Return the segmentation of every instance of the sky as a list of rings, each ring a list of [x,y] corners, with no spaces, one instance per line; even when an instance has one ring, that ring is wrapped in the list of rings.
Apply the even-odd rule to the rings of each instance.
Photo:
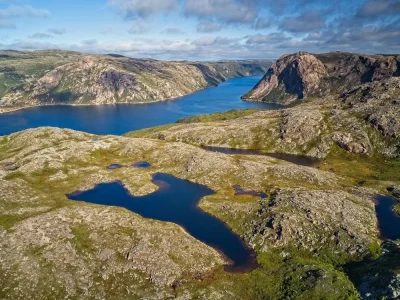
[[[366,53],[400,53],[400,0],[269,0],[0,0],[0,49],[28,50],[59,49],[79,51],[89,53],[115,53],[127,56],[171,60],[265,59],[275,59],[284,54],[302,51],[317,53],[335,51],[344,51]]]

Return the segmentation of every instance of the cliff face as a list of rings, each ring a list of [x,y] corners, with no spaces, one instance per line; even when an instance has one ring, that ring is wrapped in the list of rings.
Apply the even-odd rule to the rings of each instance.
[[[63,51],[55,51],[29,54],[9,52],[0,58],[4,68],[0,69],[0,106],[7,107],[16,107],[49,104],[95,104],[148,102],[157,101],[179,97],[210,86],[214,86],[230,78],[234,77],[261,74],[265,72],[272,63],[265,61],[235,61],[213,62],[167,62],[145,59],[134,59],[121,56],[107,55],[83,55],[76,52],[66,56]],[[32,75],[28,72],[33,69],[35,70]],[[18,80],[7,80],[10,78],[18,78]],[[42,71],[36,66],[43,66]]]
[[[311,54],[304,52],[297,53],[283,56],[275,63],[271,67],[259,83],[253,89],[243,96],[244,100],[262,101],[288,104],[296,100],[316,96],[325,96],[329,94],[339,94],[352,87],[365,83],[387,79],[391,77],[400,75],[400,56],[378,55],[368,55],[338,52],[323,54]]]

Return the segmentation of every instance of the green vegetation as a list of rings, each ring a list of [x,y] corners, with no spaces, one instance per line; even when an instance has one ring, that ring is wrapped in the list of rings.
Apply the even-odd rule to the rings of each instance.
[[[191,123],[208,122],[220,121],[236,119],[242,117],[253,114],[254,113],[258,111],[259,110],[253,109],[245,109],[241,110],[235,109],[233,109],[226,112],[219,113],[221,112],[211,114],[194,116],[186,118],[180,119],[175,123],[179,123],[187,124]]]
[[[348,178],[352,180],[354,185],[358,185],[360,184],[370,186],[377,184],[379,185],[379,181],[391,181],[400,182],[400,158],[393,158],[391,159],[380,156],[369,156],[356,154],[348,152],[335,145],[329,154],[320,165],[320,169],[330,171]]]
[[[287,100],[294,97],[292,96],[294,95],[289,94],[282,90],[274,89],[269,94],[262,98],[262,101],[267,102],[279,103],[283,103]]]
[[[258,257],[260,268],[251,273],[249,278],[251,289],[254,293],[255,299],[354,299],[358,299],[358,294],[351,282],[344,273],[336,270],[330,265],[311,258],[305,258],[292,254],[290,250],[274,249],[269,252],[260,254]]]
[[[14,51],[0,51],[0,98],[11,91],[13,89],[36,80],[44,76],[48,72],[63,64],[67,63],[73,58],[80,55],[80,54],[76,52],[55,50],[47,50],[45,51],[24,52]]]
[[[168,125],[163,125],[139,130],[126,133],[124,136],[134,138],[142,138],[147,136],[148,135],[171,128],[178,125],[179,124],[166,124]]]
[[[394,208],[392,208],[395,213],[400,216],[400,204],[397,204],[392,207]]]

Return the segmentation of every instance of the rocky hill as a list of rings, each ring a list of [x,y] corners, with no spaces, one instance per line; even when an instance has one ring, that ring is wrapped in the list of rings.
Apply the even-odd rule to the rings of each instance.
[[[210,62],[170,62],[147,59],[135,59],[117,55],[87,55],[75,52],[57,51],[38,51],[34,52],[0,51],[0,106],[4,108],[52,104],[96,104],[149,102],[158,101],[179,97],[210,86],[215,86],[229,78],[243,76],[263,74],[272,63],[268,61],[232,61]]]
[[[348,177],[338,176],[332,172],[297,165],[269,157],[247,156],[235,156],[211,152],[187,144],[148,139],[114,136],[98,136],[71,130],[44,127],[24,131],[0,138],[0,299],[22,299],[32,295],[32,299],[76,298],[157,299],[294,299],[308,296],[312,299],[324,299],[328,296],[337,299],[356,299],[356,290],[341,268],[344,263],[375,256],[378,245],[377,224],[373,203]],[[100,183],[121,181],[130,193],[137,196],[153,193],[158,188],[151,180],[153,174],[159,172],[169,173],[179,178],[206,185],[217,192],[200,200],[200,207],[226,222],[233,231],[242,236],[247,245],[255,249],[260,267],[247,274],[224,273],[222,266],[227,263],[220,253],[190,236],[176,224],[147,219],[125,209],[68,200],[66,195],[77,190],[85,191]],[[234,194],[236,184],[246,190],[264,191],[268,197]],[[130,163],[147,160],[152,166],[146,169],[131,168]],[[121,169],[107,169],[108,164],[121,164]]]
[[[330,94],[340,94],[348,89],[365,83],[384,80],[394,76],[400,76],[400,56],[392,55],[369,55],[341,52],[337,52],[322,54],[312,54],[305,52],[299,52],[294,54],[284,55],[275,63],[274,63],[261,80],[253,89],[243,96],[243,99],[253,101],[261,101],[288,104],[296,100],[313,97],[326,96]]]

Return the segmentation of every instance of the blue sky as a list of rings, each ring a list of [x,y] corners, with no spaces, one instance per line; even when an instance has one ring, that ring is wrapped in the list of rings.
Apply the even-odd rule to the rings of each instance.
[[[91,53],[119,53],[127,56],[174,60],[205,60],[259,58],[277,58],[284,54],[302,50],[312,52],[346,51],[368,53],[400,53],[400,0],[333,0],[329,1],[311,0],[135,0],[0,0],[0,49],[34,50],[41,49],[58,49],[73,50]]]

